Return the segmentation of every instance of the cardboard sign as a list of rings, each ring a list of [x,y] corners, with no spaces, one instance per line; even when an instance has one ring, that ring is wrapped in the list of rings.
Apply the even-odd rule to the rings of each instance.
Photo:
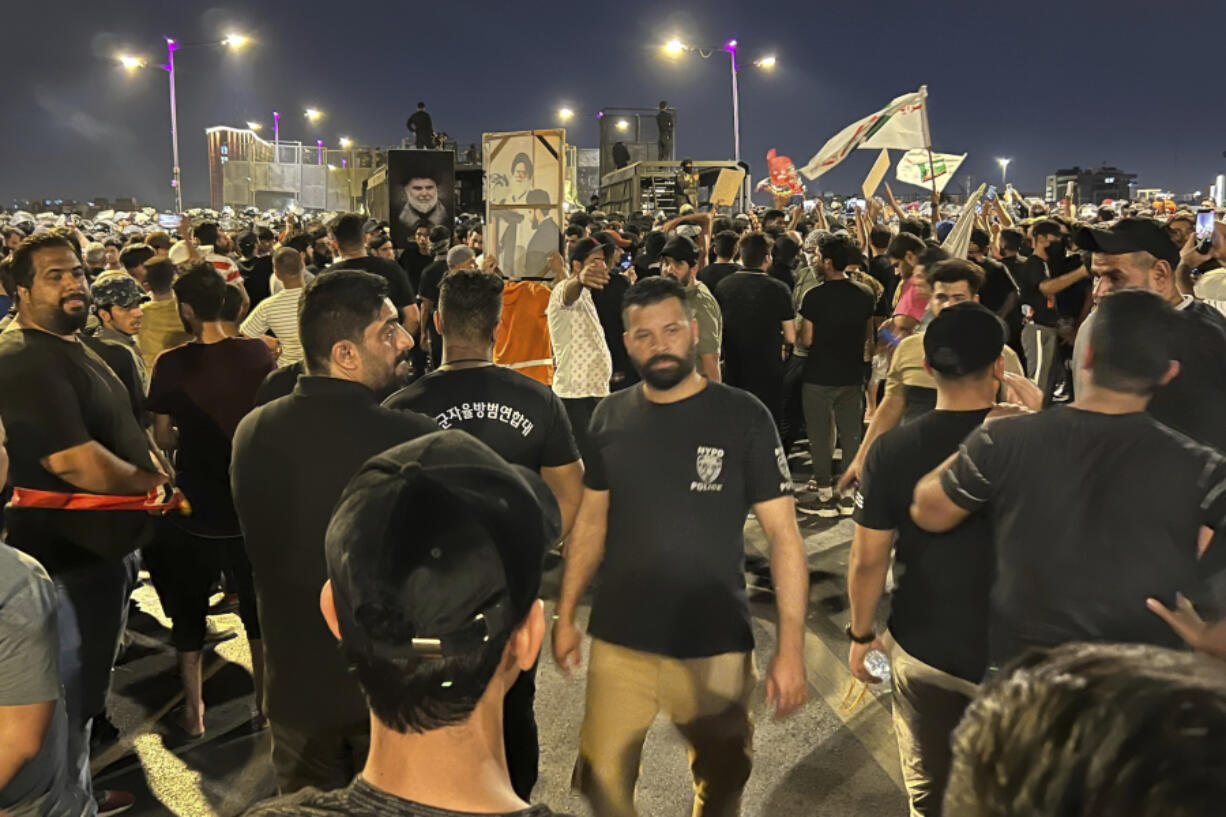
[[[888,170],[891,162],[887,149],[882,150],[862,185],[862,191],[866,201],[871,201]]]
[[[741,168],[724,168],[720,172],[716,182],[711,191],[710,203],[713,207],[728,206],[734,204],[745,176],[745,171]]]

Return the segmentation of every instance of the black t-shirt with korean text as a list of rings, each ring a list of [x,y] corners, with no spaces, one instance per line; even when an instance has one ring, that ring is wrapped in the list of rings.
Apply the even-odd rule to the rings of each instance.
[[[1202,560],[1196,556],[1201,525],[1218,530],[1226,520],[1226,458],[1142,413],[1114,415],[1061,406],[1031,415],[998,419],[970,432],[951,468],[941,473],[941,486],[952,502],[971,512],[986,506],[993,520],[997,571],[990,604],[989,658],[998,667],[1031,646],[1048,647],[1072,641],[1129,642],[1178,647],[1181,639],[1145,606],[1151,596],[1173,608],[1177,591],[1196,601],[1208,599],[1208,581],[1220,573],[1223,549],[1219,541]]]
[[[388,397],[382,404],[388,408],[418,412],[434,420],[441,429],[457,428],[467,432],[488,445],[509,462],[538,471],[543,467],[556,467],[573,463],[580,458],[564,406],[552,389],[518,372],[501,366],[490,365],[471,368],[436,370]]]
[[[146,434],[134,417],[128,391],[108,365],[81,342],[67,340],[37,329],[22,329],[14,325],[0,335],[0,417],[5,425],[10,463],[9,484],[15,487],[76,494],[82,490],[52,474],[39,463],[46,456],[94,441],[122,460],[148,472],[155,471]],[[146,543],[152,529],[145,511],[75,511],[54,509],[7,507],[5,513],[9,544],[38,559],[52,575],[102,558],[116,559]]]
[[[854,522],[869,529],[897,531],[895,572],[897,586],[891,598],[890,633],[905,650],[920,661],[974,683],[981,681],[987,664],[988,604],[994,569],[991,521],[987,513],[978,512],[948,533],[932,534],[917,527],[909,517],[914,489],[919,480],[956,450],[966,435],[980,425],[989,410],[968,411],[934,410],[913,421],[884,433],[869,449],[855,498]]]
[[[757,398],[738,389],[710,382],[696,395],[671,404],[649,402],[641,384],[610,395],[597,406],[589,429],[591,455],[586,460],[585,485],[594,490],[609,492],[607,536],[588,630],[593,637],[629,648],[682,659],[749,651],[754,644],[745,586],[743,529],[747,513],[754,504],[791,494],[790,476],[772,416]]]

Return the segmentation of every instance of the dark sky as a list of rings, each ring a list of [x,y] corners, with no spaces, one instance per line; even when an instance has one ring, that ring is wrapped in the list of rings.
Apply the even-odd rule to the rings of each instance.
[[[774,73],[741,72],[742,153],[760,179],[766,150],[774,146],[801,166],[829,136],[900,94],[928,84],[934,149],[970,155],[958,175],[1000,181],[995,156],[1013,157],[1009,178],[1025,191],[1037,190],[1056,167],[1110,163],[1139,174],[1139,186],[1206,191],[1215,174],[1226,171],[1226,116],[1220,84],[1221,36],[1226,27],[1226,1],[1206,0],[1187,5],[1117,0],[1006,2],[991,0],[832,2],[818,0],[568,3],[521,0],[372,0],[351,4],[305,0],[218,4],[164,0],[7,4],[1,21],[0,75],[5,76],[1,148],[0,199],[134,195],[158,207],[171,203],[167,75],[155,68],[128,75],[112,59],[123,50],[164,61],[163,34],[188,42],[218,39],[232,29],[255,40],[239,54],[213,48],[179,52],[179,118],[185,202],[200,203],[207,197],[204,127],[260,119],[270,128],[273,108],[282,112],[282,138],[335,142],[342,134],[369,145],[397,143],[416,100],[425,100],[438,128],[467,143],[483,132],[554,126],[557,107],[566,102],[579,114],[568,130],[571,144],[596,146],[595,111],[604,106],[650,107],[663,98],[678,108],[677,153],[708,160],[732,156],[730,82],[727,58],[665,60],[658,46],[675,33],[694,44],[739,39],[743,64],[770,52],[779,58]],[[871,151],[859,151],[809,189],[855,190],[874,159]],[[311,104],[327,113],[318,128],[308,127],[300,112]]]

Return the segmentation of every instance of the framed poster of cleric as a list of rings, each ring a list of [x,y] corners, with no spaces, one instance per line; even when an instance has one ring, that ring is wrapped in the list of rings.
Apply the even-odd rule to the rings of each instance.
[[[483,134],[483,153],[487,207],[484,237],[486,255],[493,254],[503,275],[512,280],[553,278],[547,267],[551,252],[561,252],[565,179],[565,131],[560,129]]]
[[[431,227],[441,224],[454,229],[455,203],[455,155],[454,151],[434,150],[394,149],[387,152],[388,222],[393,243],[399,250],[413,245],[416,228],[423,223]]]

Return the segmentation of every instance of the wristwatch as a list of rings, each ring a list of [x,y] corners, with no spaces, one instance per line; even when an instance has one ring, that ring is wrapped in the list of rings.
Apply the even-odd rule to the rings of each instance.
[[[852,642],[862,645],[872,643],[876,637],[875,631],[870,630],[867,635],[859,636],[853,632],[850,623],[845,628],[845,633]]]

